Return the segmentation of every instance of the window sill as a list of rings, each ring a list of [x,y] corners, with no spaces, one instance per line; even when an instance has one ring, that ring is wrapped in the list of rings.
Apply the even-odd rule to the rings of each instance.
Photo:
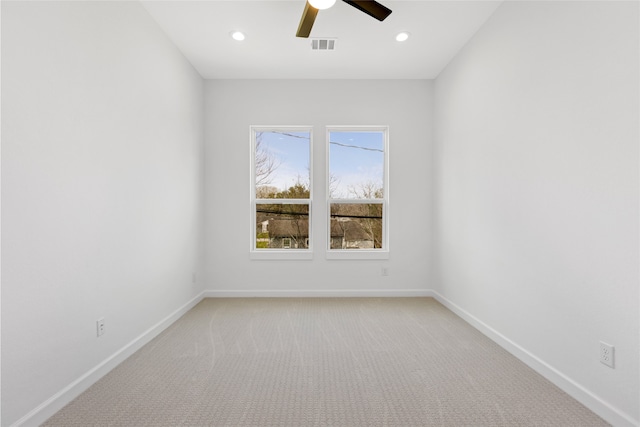
[[[250,259],[253,260],[311,260],[313,257],[313,252],[309,250],[263,250],[259,251],[250,251]]]
[[[389,250],[330,250],[326,252],[326,259],[347,260],[380,260],[389,259]]]

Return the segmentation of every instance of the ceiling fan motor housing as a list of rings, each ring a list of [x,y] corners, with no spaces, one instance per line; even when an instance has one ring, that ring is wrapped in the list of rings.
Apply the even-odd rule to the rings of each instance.
[[[342,0],[346,3],[374,18],[380,21],[384,21],[392,12],[390,9],[374,0]],[[308,38],[318,13],[319,9],[313,6],[309,1],[305,1],[305,7],[296,33],[296,37]],[[332,4],[336,1],[334,0],[328,2]]]

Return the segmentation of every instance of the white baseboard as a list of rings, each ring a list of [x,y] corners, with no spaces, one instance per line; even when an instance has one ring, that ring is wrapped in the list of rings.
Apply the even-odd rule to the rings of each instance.
[[[278,297],[433,297],[432,290],[422,289],[377,290],[363,290],[343,289],[341,290],[208,290],[204,292],[204,298],[255,298]]]
[[[639,425],[633,418],[617,409],[565,375],[497,331],[435,291],[431,291],[431,295],[439,302],[524,363],[605,420],[616,427],[638,427]]]
[[[201,293],[140,335],[115,353],[47,400],[13,424],[12,427],[25,427],[38,426],[44,422],[122,362],[154,338],[197,304],[205,297]]]

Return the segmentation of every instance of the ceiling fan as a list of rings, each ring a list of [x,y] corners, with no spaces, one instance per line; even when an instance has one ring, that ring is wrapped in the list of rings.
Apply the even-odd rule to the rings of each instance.
[[[335,0],[307,0],[296,34],[296,37],[308,38],[319,10],[331,7],[335,2]],[[393,11],[374,0],[342,0],[346,3],[354,7],[380,21],[386,19]]]

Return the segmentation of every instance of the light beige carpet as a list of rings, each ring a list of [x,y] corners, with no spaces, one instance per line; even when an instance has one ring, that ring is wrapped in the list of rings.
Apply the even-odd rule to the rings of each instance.
[[[205,299],[182,318],[46,422],[46,426],[409,426],[602,426],[608,424],[431,298],[333,298],[283,299]]]

